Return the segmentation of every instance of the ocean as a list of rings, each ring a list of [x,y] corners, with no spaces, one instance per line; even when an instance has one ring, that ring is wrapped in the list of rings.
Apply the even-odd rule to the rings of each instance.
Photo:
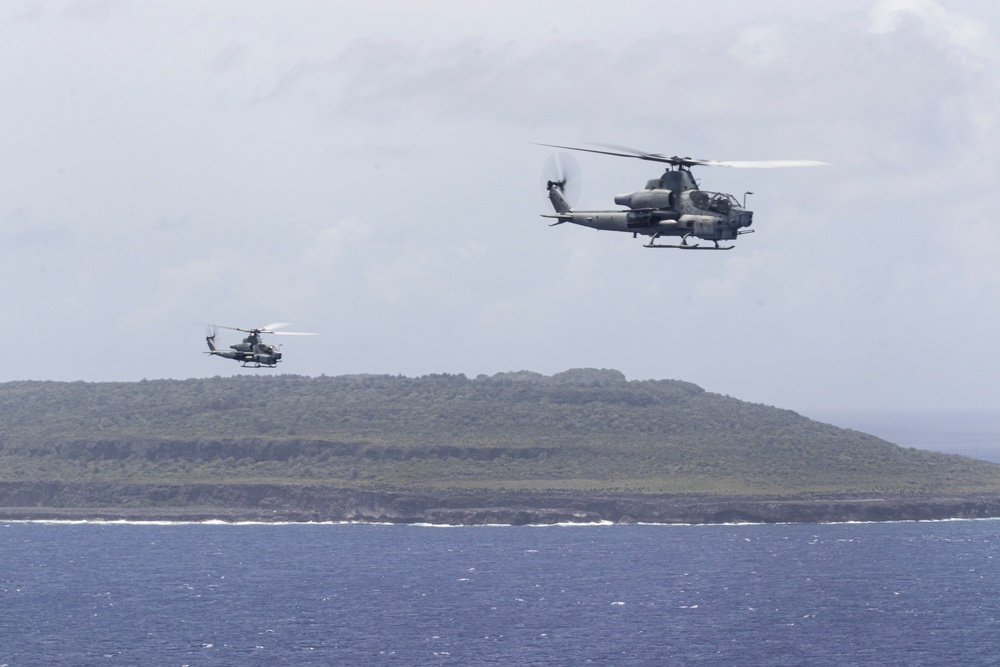
[[[0,523],[0,664],[12,667],[74,665],[759,665],[996,665],[1000,620],[1000,520],[917,523],[797,525],[465,527],[329,524],[267,525],[81,523]]]
[[[799,525],[463,527],[332,524],[172,524],[0,522],[0,667],[111,665],[192,666],[281,665],[1000,665],[1000,520],[909,523]],[[900,415],[842,412],[808,416],[877,435],[901,445],[952,452],[1000,462],[1000,421],[996,413]]]

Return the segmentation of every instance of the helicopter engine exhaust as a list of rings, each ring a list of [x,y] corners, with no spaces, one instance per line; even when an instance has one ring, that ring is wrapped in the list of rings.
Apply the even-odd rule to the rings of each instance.
[[[671,190],[661,189],[655,189],[651,190],[643,190],[615,196],[614,200],[616,204],[628,207],[632,209],[674,209],[676,204],[674,194]]]

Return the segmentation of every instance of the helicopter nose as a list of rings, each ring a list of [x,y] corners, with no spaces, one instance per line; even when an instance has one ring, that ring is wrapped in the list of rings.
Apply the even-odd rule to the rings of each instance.
[[[752,223],[753,211],[745,211],[740,214],[738,218],[738,222],[740,227],[750,227]]]

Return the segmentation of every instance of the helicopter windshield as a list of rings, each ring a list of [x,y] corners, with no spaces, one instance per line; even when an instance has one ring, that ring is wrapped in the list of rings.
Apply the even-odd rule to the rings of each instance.
[[[696,207],[701,209],[725,214],[729,212],[731,208],[739,206],[739,202],[731,195],[724,193],[711,192],[698,190],[691,193],[691,201]]]

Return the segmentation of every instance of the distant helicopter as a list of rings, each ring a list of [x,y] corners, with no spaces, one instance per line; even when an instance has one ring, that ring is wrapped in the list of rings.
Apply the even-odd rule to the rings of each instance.
[[[281,361],[282,353],[276,347],[262,342],[260,338],[261,334],[290,335],[318,335],[313,333],[299,332],[275,331],[289,325],[285,323],[276,322],[257,328],[248,329],[215,325],[209,325],[212,329],[206,340],[209,350],[208,354],[238,361],[244,367],[251,367],[255,368],[266,367],[273,368]],[[230,345],[231,350],[221,350],[215,347],[216,327],[243,332],[250,334],[239,343]]]
[[[643,247],[714,250],[731,250],[733,245],[720,246],[719,241],[733,240],[743,234],[752,233],[753,212],[745,208],[745,196],[753,193],[746,192],[742,203],[729,194],[700,190],[690,170],[694,166],[726,166],[740,168],[762,168],[824,166],[829,163],[808,160],[734,161],[716,161],[664,155],[615,146],[600,146],[614,150],[601,150],[546,144],[537,145],[666,163],[670,167],[658,178],[647,181],[645,189],[615,196],[614,201],[629,210],[578,211],[572,208],[565,195],[568,179],[566,162],[555,161],[555,176],[547,180],[546,191],[556,213],[542,216],[557,219],[550,227],[568,222],[597,229],[632,233],[635,239],[639,234],[650,237]],[[662,237],[681,237],[679,244],[661,244],[656,241]],[[704,246],[688,241],[693,238],[712,241],[714,246]]]

